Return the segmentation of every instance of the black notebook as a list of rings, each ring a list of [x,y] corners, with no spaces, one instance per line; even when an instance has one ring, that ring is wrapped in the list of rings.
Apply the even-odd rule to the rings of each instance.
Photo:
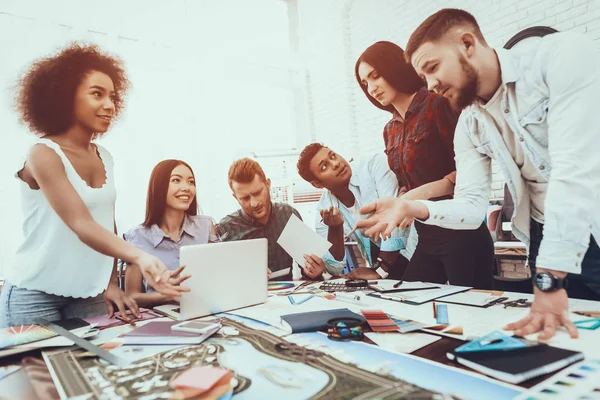
[[[510,383],[517,384],[545,374],[554,372],[569,365],[584,359],[584,353],[543,345],[510,351],[460,353],[447,353],[447,357],[465,366],[487,375]]]
[[[332,319],[337,318],[352,318],[359,319],[362,323],[366,322],[365,318],[361,315],[355,313],[346,308],[342,309],[329,310],[291,314],[281,316],[283,329],[291,333],[314,332],[327,329],[327,322]]]

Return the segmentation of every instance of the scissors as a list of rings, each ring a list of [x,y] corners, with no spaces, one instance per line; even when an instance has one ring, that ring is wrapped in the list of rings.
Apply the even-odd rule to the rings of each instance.
[[[577,327],[581,329],[591,330],[595,330],[599,328],[600,326],[600,318],[593,318],[591,319],[590,319],[575,321],[574,324]]]

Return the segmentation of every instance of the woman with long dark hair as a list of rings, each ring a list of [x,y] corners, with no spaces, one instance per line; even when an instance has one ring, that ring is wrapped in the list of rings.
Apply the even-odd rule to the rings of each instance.
[[[132,229],[124,235],[125,240],[160,259],[174,275],[178,275],[182,269],[179,263],[179,251],[182,246],[212,242],[217,241],[212,217],[197,215],[198,211],[196,195],[196,184],[193,170],[185,161],[171,159],[162,161],[155,166],[151,175],[148,188],[145,220],[142,224]],[[126,293],[141,306],[150,307],[178,300],[178,296],[169,296],[154,292],[145,281],[137,265],[128,265],[126,272],[125,287]]]
[[[355,67],[355,76],[362,90],[373,105],[392,114],[392,119],[385,125],[383,134],[389,166],[396,175],[404,197],[413,200],[438,200],[451,198],[456,177],[454,160],[453,139],[458,116],[444,97],[429,92],[411,65],[405,61],[403,50],[393,42],[380,41],[367,48],[357,61]],[[493,271],[493,242],[485,224],[474,230],[449,230],[415,221],[415,227],[418,234],[418,243],[404,276],[405,280],[443,283],[448,281],[452,284],[488,288],[492,287]],[[412,220],[402,222],[401,227],[409,225]]]

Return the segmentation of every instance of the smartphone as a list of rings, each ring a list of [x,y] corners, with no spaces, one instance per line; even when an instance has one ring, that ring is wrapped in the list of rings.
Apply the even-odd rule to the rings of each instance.
[[[175,331],[179,331],[203,334],[209,331],[220,328],[220,323],[212,321],[184,321],[184,322],[171,326],[171,330]]]

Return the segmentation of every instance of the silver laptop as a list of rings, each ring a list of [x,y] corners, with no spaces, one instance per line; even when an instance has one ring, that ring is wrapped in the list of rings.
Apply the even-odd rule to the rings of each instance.
[[[191,287],[191,292],[182,293],[180,305],[164,305],[153,308],[178,320],[184,320],[201,317],[257,304],[264,303],[268,297],[267,280],[268,256],[267,238],[186,246],[180,249],[180,264],[186,266],[183,273],[193,275],[181,285]]]

